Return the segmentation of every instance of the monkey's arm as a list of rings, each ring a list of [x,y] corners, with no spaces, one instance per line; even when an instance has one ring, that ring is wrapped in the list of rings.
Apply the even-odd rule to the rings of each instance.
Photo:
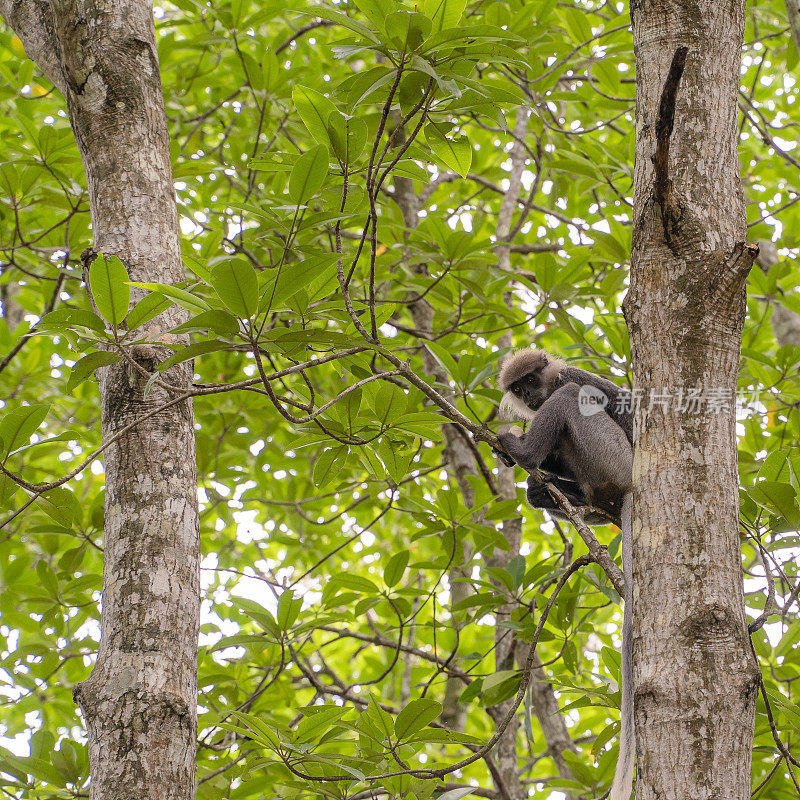
[[[545,472],[551,473],[553,478],[556,479],[563,477],[574,483],[574,477],[559,458],[555,457],[551,452],[544,460],[540,466],[540,469]],[[507,467],[514,467],[517,462],[506,453],[494,447],[491,452]]]
[[[548,455],[554,451],[570,414],[578,414],[578,401],[579,385],[570,382],[559,389],[550,396],[538,410],[531,421],[528,431],[520,437],[510,433],[500,434],[498,440],[508,455],[522,468],[532,472],[540,467]]]

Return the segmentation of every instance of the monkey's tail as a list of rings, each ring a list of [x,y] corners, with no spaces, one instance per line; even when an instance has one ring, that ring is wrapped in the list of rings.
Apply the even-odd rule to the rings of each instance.
[[[627,492],[624,497],[621,513],[621,536],[623,572],[625,583],[621,660],[621,723],[618,761],[610,793],[609,800],[629,800],[633,784],[635,745],[634,733],[633,676],[632,612],[633,608],[632,523],[632,492]]]

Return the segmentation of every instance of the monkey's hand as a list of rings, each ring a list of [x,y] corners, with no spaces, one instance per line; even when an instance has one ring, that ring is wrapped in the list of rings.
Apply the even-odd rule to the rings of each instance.
[[[498,441],[504,450],[493,448],[493,452],[502,462],[507,467],[513,467],[518,463],[510,453],[515,452],[519,445],[520,441],[520,437],[524,435],[522,430],[518,425],[513,425],[508,432],[502,433],[498,435]]]
[[[521,441],[519,436],[511,432],[507,432],[499,434],[498,441],[503,450],[495,450],[498,456],[508,468],[520,463],[515,455],[520,453],[520,447]]]
[[[492,448],[492,452],[505,466],[510,468],[515,466],[516,462],[506,453],[496,448]]]

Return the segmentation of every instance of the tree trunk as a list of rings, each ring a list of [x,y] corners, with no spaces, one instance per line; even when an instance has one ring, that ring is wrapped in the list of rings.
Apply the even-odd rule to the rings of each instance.
[[[637,406],[634,466],[634,668],[638,777],[637,800],[749,799],[751,751],[759,674],[750,650],[744,610],[738,522],[738,484],[735,429],[735,401],[741,332],[745,313],[745,281],[757,249],[746,244],[745,212],[738,170],[736,109],[745,2],[643,0],[632,5],[637,77],[637,124],[631,288],[624,305],[631,336]],[[699,403],[686,402],[689,390],[699,390]]]
[[[98,659],[90,677],[74,689],[88,728],[92,799],[180,800],[193,797],[196,735],[197,644],[199,620],[199,545],[192,401],[184,400],[144,420],[104,452],[106,488],[102,634]],[[96,251],[121,258],[133,281],[177,282],[183,278],[178,235],[178,223],[151,4],[142,0],[110,0],[101,6],[81,0],[63,0],[50,4],[29,0],[0,0],[0,10],[25,45],[26,51],[65,96],[71,122],[86,171]],[[104,371],[100,378],[103,440],[174,397],[158,389],[143,399],[146,376],[124,361]],[[163,348],[142,346],[131,349],[131,358],[147,371],[164,358]],[[140,332],[152,336],[175,324],[177,317],[166,313]],[[192,377],[191,365],[169,371],[168,382],[188,388]]]

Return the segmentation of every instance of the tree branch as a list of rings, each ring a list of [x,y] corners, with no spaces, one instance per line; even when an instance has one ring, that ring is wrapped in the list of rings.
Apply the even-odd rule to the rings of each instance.
[[[56,33],[51,4],[42,0],[0,0],[0,13],[24,45],[26,54],[39,68],[63,95],[66,96],[66,82],[58,56],[60,47]]]

